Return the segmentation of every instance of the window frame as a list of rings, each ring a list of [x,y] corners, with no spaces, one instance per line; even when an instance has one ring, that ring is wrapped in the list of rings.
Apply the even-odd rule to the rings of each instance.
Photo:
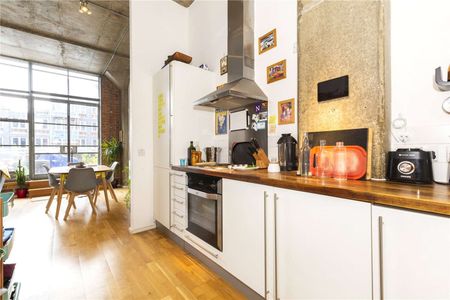
[[[27,127],[18,123],[28,123],[28,135],[25,139],[26,145],[22,147],[28,147],[29,162],[27,167],[29,168],[28,172],[31,179],[38,179],[45,178],[47,174],[38,174],[35,169],[36,165],[36,155],[56,154],[67,155],[67,159],[71,160],[74,155],[83,153],[68,151],[56,153],[43,153],[39,152],[36,154],[36,147],[60,147],[50,143],[51,141],[48,137],[40,138],[39,146],[36,142],[35,135],[35,124],[39,124],[45,126],[49,125],[62,126],[66,126],[67,134],[67,143],[63,146],[68,150],[74,148],[75,150],[78,146],[97,148],[97,152],[85,152],[88,154],[96,154],[98,158],[97,164],[101,161],[102,152],[101,147],[101,112],[102,103],[101,84],[101,77],[97,74],[90,73],[33,62],[0,55],[0,58],[3,58],[27,63],[28,69],[28,90],[19,90],[0,88],[0,95],[12,97],[25,98],[28,102],[27,119],[16,119],[0,118],[0,122],[9,122],[13,124],[17,124],[17,129],[23,129]],[[90,127],[97,128],[97,135],[96,137],[97,145],[72,145],[70,139],[71,127],[80,125],[72,125],[71,122],[70,108],[71,104],[97,107],[97,125],[81,125],[84,127]],[[33,90],[33,66],[41,66],[50,70],[59,70],[59,74],[64,73],[67,81],[67,89],[66,94],[49,93],[36,91]],[[44,101],[64,103],[67,107],[65,123],[38,122],[34,122],[35,111],[34,106],[35,101]],[[70,77],[75,77],[74,73],[97,78],[98,82],[98,98],[83,97],[70,95]],[[7,145],[1,144],[0,147],[21,147],[21,137],[18,137],[18,145]],[[80,77],[81,79],[94,80]],[[43,143],[45,138],[48,143]],[[39,72],[47,72],[40,69]]]

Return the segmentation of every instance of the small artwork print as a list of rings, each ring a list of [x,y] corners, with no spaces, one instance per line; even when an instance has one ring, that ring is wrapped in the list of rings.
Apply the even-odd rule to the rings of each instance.
[[[228,130],[227,123],[227,111],[225,111],[217,110],[215,114],[215,133],[216,135],[220,135],[227,134],[227,128]]]
[[[290,124],[295,123],[295,105],[294,98],[278,102],[278,124],[281,125]]]
[[[287,66],[286,64],[286,60],[281,60],[283,61],[278,62],[267,67],[267,83],[271,83],[286,78],[286,70]]]
[[[224,57],[220,59],[220,74],[223,75],[227,73],[228,71],[228,56],[224,56]]]
[[[276,29],[273,29],[273,30],[260,37],[259,37],[258,41],[259,49],[259,54],[261,54],[271,49],[276,47],[277,44]]]

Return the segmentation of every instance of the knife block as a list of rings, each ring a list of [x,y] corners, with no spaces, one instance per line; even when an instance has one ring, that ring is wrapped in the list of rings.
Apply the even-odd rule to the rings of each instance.
[[[268,168],[270,162],[264,150],[260,148],[258,148],[256,153],[253,153],[253,157],[255,158],[256,162],[256,166],[260,168]]]

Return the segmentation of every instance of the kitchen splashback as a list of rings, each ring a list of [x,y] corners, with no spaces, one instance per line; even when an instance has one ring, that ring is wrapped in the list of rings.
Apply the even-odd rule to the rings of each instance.
[[[360,128],[371,128],[373,134],[372,157],[372,178],[384,178],[385,170],[385,154],[388,148],[388,117],[389,104],[386,100],[385,84],[384,36],[385,36],[383,3],[378,1],[299,1],[299,27],[298,31],[299,47],[299,137],[305,132]],[[317,98],[317,83],[338,77],[349,75],[349,96],[320,103]]]

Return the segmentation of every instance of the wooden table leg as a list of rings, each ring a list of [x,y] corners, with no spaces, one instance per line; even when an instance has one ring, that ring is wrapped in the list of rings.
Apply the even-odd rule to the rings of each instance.
[[[58,196],[57,201],[57,207],[56,212],[55,219],[58,219],[60,209],[62,200],[62,196],[64,191],[65,175],[63,174],[61,174],[60,177],[60,183]]]
[[[108,191],[106,179],[106,175],[105,172],[102,172],[101,177],[102,175],[102,179],[104,194],[107,207],[107,210],[110,211],[109,201],[107,193]]]

